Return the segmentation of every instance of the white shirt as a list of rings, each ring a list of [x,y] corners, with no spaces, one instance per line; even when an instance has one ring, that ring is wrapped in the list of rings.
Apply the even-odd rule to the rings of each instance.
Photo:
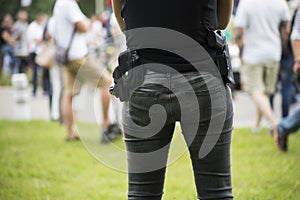
[[[88,45],[90,49],[94,49],[99,48],[100,45],[103,45],[106,33],[104,31],[103,24],[99,21],[97,20],[92,23],[90,28],[88,32],[87,33],[87,39]]]
[[[14,37],[17,38],[17,45],[16,45],[14,50],[16,55],[22,56],[26,56],[28,53],[28,51],[26,42],[26,34],[28,26],[28,22],[26,22],[16,21],[14,24]]]
[[[244,46],[242,58],[244,63],[249,64],[255,64],[273,61],[279,61],[281,56],[281,41],[279,28],[282,21],[290,21],[290,15],[287,3],[283,0],[242,0],[239,4],[235,21],[235,26],[240,27],[244,29],[244,33],[243,37],[244,41]]]
[[[55,20],[53,16],[49,18],[47,26],[47,31],[48,33],[52,38],[55,34]]]
[[[28,27],[26,34],[28,50],[31,53],[36,53],[38,54],[41,49],[41,45],[36,43],[35,39],[42,40],[43,36],[44,29],[44,25],[43,24],[39,24],[35,21],[33,21]]]
[[[291,36],[291,40],[300,40],[300,4],[297,11],[297,12],[295,16],[295,19],[293,27]]]
[[[78,5],[75,0],[57,0],[54,9],[55,28],[55,32],[54,37],[57,45],[62,47],[67,48],[71,39],[71,36],[73,32],[75,27],[75,23],[86,20],[85,15],[81,11]],[[81,58],[88,54],[88,50],[86,38],[86,33],[75,32],[73,40],[69,50],[69,54],[68,56],[70,60],[77,59]]]

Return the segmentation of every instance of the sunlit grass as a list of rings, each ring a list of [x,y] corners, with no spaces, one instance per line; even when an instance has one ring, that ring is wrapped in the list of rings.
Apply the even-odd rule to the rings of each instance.
[[[64,199],[69,200],[96,199],[105,200],[126,199],[127,183],[127,178],[125,173],[111,169],[98,162],[86,149],[81,142],[64,142],[65,132],[62,126],[55,123],[42,121],[22,122],[0,121],[0,199],[6,200],[33,199]],[[296,200],[300,199],[300,148],[300,134],[294,134],[289,139],[289,153],[281,153],[274,147],[272,139],[266,130],[260,134],[253,134],[250,129],[236,129],[233,134],[232,163],[234,194],[237,200],[278,200],[287,199]],[[193,177],[189,157],[186,152],[181,158],[169,166],[166,177],[164,200],[174,199],[183,200],[196,199],[196,194],[193,182]],[[122,139],[116,142],[116,146],[122,148]],[[114,149],[108,146],[102,149]]]

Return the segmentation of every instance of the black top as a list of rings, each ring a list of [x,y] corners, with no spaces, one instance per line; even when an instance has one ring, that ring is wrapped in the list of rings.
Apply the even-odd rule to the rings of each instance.
[[[207,29],[215,30],[217,26],[217,0],[121,0],[122,4],[122,16],[125,22],[125,30],[129,30],[137,28],[148,27],[159,27],[166,28],[178,31],[187,35],[195,40],[205,48],[211,55],[214,54],[214,50],[213,50],[207,46]],[[158,55],[153,56],[155,51],[152,49],[149,51],[144,51],[148,60]],[[170,60],[170,55],[166,56],[166,52],[160,52],[159,59],[163,59],[160,54],[164,54],[167,59]]]
[[[9,27],[4,26],[0,26],[0,45],[4,45],[8,43],[3,39],[2,34],[4,33],[2,32],[6,32],[9,33],[12,37],[13,32],[11,28]]]
[[[190,34],[194,35],[198,34],[198,38],[201,42],[201,40],[206,37],[204,30],[205,25],[215,30],[217,25],[217,0],[122,0],[122,15],[125,21],[125,28],[126,30],[143,27],[160,27],[167,28],[179,31],[189,35]]]
[[[6,29],[2,27],[0,27],[0,46],[7,44],[6,43],[6,42],[2,37],[3,32],[7,30]]]

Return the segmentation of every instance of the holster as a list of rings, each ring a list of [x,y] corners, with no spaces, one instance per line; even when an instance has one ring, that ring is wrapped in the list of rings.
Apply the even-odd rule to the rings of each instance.
[[[226,40],[225,35],[220,31],[209,31],[208,38],[208,45],[213,48],[217,50],[217,54],[214,57],[214,61],[221,75],[224,84],[230,83],[233,84],[235,83],[232,69],[230,55],[227,41]]]
[[[113,85],[110,88],[110,93],[120,99],[120,101],[128,101],[130,97],[130,90],[133,90],[140,86],[144,81],[144,70],[142,65],[141,64],[139,56],[137,51],[134,51],[126,50],[119,55],[118,60],[119,65],[116,67],[113,73],[113,77],[114,81]]]

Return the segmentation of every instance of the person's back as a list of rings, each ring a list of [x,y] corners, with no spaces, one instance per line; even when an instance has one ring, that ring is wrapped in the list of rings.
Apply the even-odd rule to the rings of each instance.
[[[141,0],[137,1],[133,0],[126,0],[122,11],[124,16],[126,30],[143,27],[159,27],[166,28],[179,31],[184,33],[190,36],[198,41],[202,43],[206,43],[206,30],[208,27],[213,30],[215,30],[217,26],[216,5],[217,0],[204,0],[200,1],[196,0],[191,0],[183,2],[182,0],[151,0],[153,1],[145,0]]]
[[[75,30],[75,23],[82,20],[85,20],[86,18],[80,9],[75,0],[57,0],[55,4],[53,17],[54,16],[56,22],[55,27],[55,33],[54,37],[56,42],[58,46],[60,46],[64,48],[68,48],[72,35]],[[69,54],[69,60],[77,59],[81,58],[87,55],[88,51],[86,40],[86,34],[76,31],[70,47]]]
[[[124,139],[126,146],[128,173],[128,200],[144,199],[161,200],[163,193],[165,173],[171,140],[174,133],[176,121],[180,123],[185,140],[188,147],[193,167],[198,199],[233,199],[231,182],[230,159],[230,150],[232,123],[232,104],[229,90],[221,80],[205,70],[206,67],[214,70],[215,64],[211,58],[225,48],[224,42],[218,50],[214,45],[208,46],[208,35],[219,36],[214,30],[223,29],[227,26],[232,10],[233,0],[166,0],[162,1],[156,0],[113,0],[114,11],[120,28],[125,32],[128,50],[119,55],[119,65],[114,72],[115,87],[112,92],[125,102],[122,124],[124,128]],[[225,120],[220,130],[212,131],[214,136],[221,137],[219,141],[206,143],[211,122],[217,122],[216,116],[223,115]],[[206,154],[202,155],[201,149],[205,149],[202,145],[211,147]],[[217,99],[227,105],[215,106]],[[130,74],[124,80],[122,78],[126,73]],[[211,96],[210,91],[218,91],[212,93],[217,96]],[[126,89],[129,95],[122,93]],[[201,62],[207,59],[211,62]],[[121,87],[123,82],[126,87]],[[201,117],[196,116],[201,112]],[[203,51],[203,47],[209,53]],[[155,108],[154,105],[161,105]]]
[[[191,0],[184,2],[180,0],[166,0],[162,1],[156,0],[151,1],[145,0],[141,0],[137,1],[133,0],[124,0],[122,7],[122,15],[124,18],[124,25],[126,30],[125,34],[127,38],[127,45],[129,49],[135,49],[137,46],[136,42],[133,38],[138,38],[129,30],[148,27],[164,28],[161,30],[163,33],[163,29],[167,29],[185,34],[200,44],[206,51],[209,54],[213,57],[216,55],[216,50],[208,45],[207,36],[209,31],[216,30],[218,25],[217,18],[217,0],[204,0],[200,1],[196,0]],[[165,39],[161,37],[157,37],[157,39],[144,41],[155,46],[159,45],[161,49],[155,48],[156,49],[139,49],[139,54],[141,59],[154,62],[173,64],[177,62],[177,66],[171,65],[178,71],[192,71],[192,67],[179,57],[167,51],[162,51],[162,49],[170,49],[171,45],[169,42],[163,43],[160,41]],[[196,62],[200,62],[201,56],[196,56],[192,59]],[[194,48],[193,44],[192,46],[185,46],[186,50]],[[164,43],[166,46],[162,46]]]
[[[286,16],[287,4],[282,0],[242,0],[239,5],[235,23],[237,27],[244,27],[244,38],[243,61],[246,63],[252,64],[264,62],[275,61],[279,61],[281,54],[280,24],[283,20],[281,19],[285,18],[287,19],[290,17]]]
[[[187,29],[194,30],[199,27],[202,22],[206,21],[208,26],[217,27],[216,12],[216,7],[215,7],[217,0],[206,0],[200,1],[194,0],[190,0],[183,2],[180,0],[164,0],[166,1],[154,0],[151,1],[147,0],[142,0],[138,1],[132,0],[125,0],[122,10],[125,22],[127,29],[142,27],[161,27],[173,29]],[[135,19],[131,18],[135,16]]]

